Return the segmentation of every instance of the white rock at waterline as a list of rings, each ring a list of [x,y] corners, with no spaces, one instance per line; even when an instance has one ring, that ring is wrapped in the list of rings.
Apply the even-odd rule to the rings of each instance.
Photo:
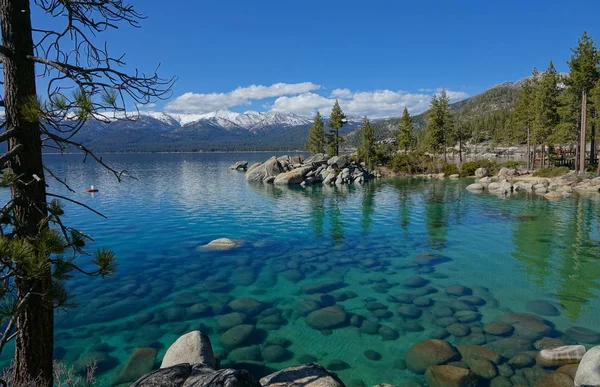
[[[595,346],[586,352],[579,364],[574,380],[575,386],[589,386],[600,385],[600,346]]]
[[[213,240],[206,245],[202,246],[203,248],[214,249],[219,249],[224,250],[234,248],[239,246],[242,244],[238,241],[236,241],[226,238],[221,238]]]
[[[188,363],[192,365],[197,364],[204,364],[214,369],[216,366],[216,362],[213,353],[212,347],[208,336],[198,331],[192,331],[178,338],[168,349],[164,357],[160,368],[165,368],[184,363]]]
[[[475,191],[481,191],[485,188],[484,187],[482,184],[478,183],[473,183],[475,184],[471,184],[465,188],[468,190]]]

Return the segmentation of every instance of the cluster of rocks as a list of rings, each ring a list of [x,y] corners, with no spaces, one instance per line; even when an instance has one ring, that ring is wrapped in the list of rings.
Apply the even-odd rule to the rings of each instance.
[[[529,178],[520,180],[518,171],[514,169],[501,168],[497,175],[492,177],[488,175],[487,169],[483,168],[476,169],[476,182],[466,187],[471,191],[482,191],[486,190],[493,194],[502,195],[508,195],[514,192],[531,192],[542,195],[549,199],[554,199],[567,197],[571,196],[574,192],[585,193],[600,193],[600,177],[591,178],[583,177],[572,171],[562,176],[555,178]]]
[[[501,346],[496,350],[487,347],[475,345],[462,345],[454,346],[445,340],[435,339],[420,341],[409,348],[404,356],[407,369],[417,374],[424,374],[428,387],[466,387],[482,385],[496,387],[525,386],[548,387],[595,386],[600,385],[600,346],[596,346],[587,351],[584,345],[562,345],[561,340],[545,338],[536,341],[533,347],[526,345],[525,341]]]
[[[132,357],[124,368],[127,373],[128,377],[138,374],[135,382],[130,386],[135,387],[225,386],[230,387],[277,387],[296,386],[319,387],[340,387],[344,386],[336,374],[328,371],[318,364],[314,363],[284,369],[263,377],[258,381],[249,370],[229,368],[219,369],[217,360],[214,354],[208,336],[198,331],[194,331],[180,337],[167,351],[159,369],[150,372],[155,356],[137,357]],[[147,348],[139,350],[152,350],[152,348]]]
[[[287,156],[273,157],[262,163],[255,163],[247,169],[245,178],[249,182],[255,182],[272,183],[278,185],[308,185],[320,183],[327,185],[356,184],[362,184],[373,175],[362,165],[354,161],[345,155],[336,156],[329,158],[324,154],[317,154],[305,159],[299,155],[293,157]]]

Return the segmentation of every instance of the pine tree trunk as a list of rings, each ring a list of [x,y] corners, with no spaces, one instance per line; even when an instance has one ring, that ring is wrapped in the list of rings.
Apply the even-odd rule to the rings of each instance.
[[[595,143],[596,137],[596,121],[597,115],[596,109],[594,106],[593,111],[593,116],[592,114],[593,119],[591,127],[591,131],[590,135],[591,137],[590,152],[590,161],[591,163],[596,159],[595,154],[596,148],[595,150],[596,145],[596,141]]]
[[[462,155],[462,136],[459,136],[459,161],[461,164],[463,160]]]
[[[530,127],[531,126],[527,125],[527,166],[528,170],[531,170],[531,155],[530,136]]]
[[[29,0],[0,0],[0,19],[3,45],[11,51],[11,55],[3,57],[4,87],[4,99],[7,130],[16,130],[17,134],[9,140],[8,147],[9,151],[22,146],[23,150],[11,161],[10,166],[15,175],[21,176],[21,182],[11,188],[11,193],[14,200],[15,231],[18,236],[26,238],[37,235],[39,222],[47,215],[45,184],[39,127],[39,123],[26,121],[21,114],[22,107],[36,97],[36,89],[34,63],[25,57],[33,54],[33,46]],[[31,380],[39,378],[43,381],[41,385],[52,386],[53,314],[52,304],[42,294],[47,294],[51,287],[51,274],[50,270],[39,280],[30,280],[22,278],[16,280],[18,302],[32,290],[36,293],[31,295],[23,311],[18,315],[15,356],[15,366],[14,385],[30,385]]]
[[[582,94],[581,120],[580,141],[580,148],[579,161],[580,167],[579,171],[581,175],[585,174],[586,168],[585,170],[586,148],[586,136],[587,114],[587,90],[583,89]]]
[[[532,157],[532,162],[533,170],[535,170],[536,166],[536,150],[537,144],[535,143],[533,144]]]

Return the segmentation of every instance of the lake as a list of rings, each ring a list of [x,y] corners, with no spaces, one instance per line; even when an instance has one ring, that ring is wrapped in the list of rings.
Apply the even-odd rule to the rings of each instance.
[[[208,333],[224,367],[240,361],[259,374],[313,360],[333,367],[345,383],[356,386],[389,383],[399,385],[416,377],[401,362],[408,347],[419,340],[449,335],[438,320],[443,306],[475,312],[464,325],[470,333],[447,336],[453,344],[489,344],[498,338],[483,332],[482,325],[511,312],[532,312],[541,315],[553,330],[550,335],[572,342],[597,340],[593,332],[577,329],[564,333],[573,326],[597,330],[600,325],[600,202],[597,197],[576,196],[555,202],[529,193],[504,198],[466,191],[469,180],[387,179],[360,186],[291,188],[247,184],[242,173],[228,169],[236,160],[265,161],[271,154],[254,153],[246,154],[139,154],[102,156],[116,169],[124,169],[137,178],[118,183],[110,173],[77,155],[46,156],[47,165],[58,175],[63,176],[77,192],[69,195],[108,216],[106,220],[76,205],[67,204],[65,222],[95,237],[87,249],[112,248],[119,258],[118,274],[106,280],[77,276],[68,283],[79,306],[56,315],[56,358],[76,364],[98,356],[101,385],[109,385],[137,346],[158,348],[158,362],[179,335],[198,328]],[[305,316],[314,310],[334,305],[341,307],[344,321],[331,327],[317,315]],[[221,236],[244,242],[242,246],[228,251],[214,251],[198,248]],[[224,330],[238,324],[251,325],[251,333],[238,344],[222,338]],[[67,195],[66,189],[52,181],[50,191]],[[266,343],[286,344],[276,350],[265,351]],[[380,353],[381,359],[364,357],[368,349]],[[94,196],[83,191],[92,184],[100,190]],[[4,357],[6,363],[13,347],[6,347]]]

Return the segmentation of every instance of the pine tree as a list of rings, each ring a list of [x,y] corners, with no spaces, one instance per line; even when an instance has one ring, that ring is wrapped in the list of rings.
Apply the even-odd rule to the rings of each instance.
[[[536,68],[534,68],[532,74],[523,84],[514,113],[515,120],[518,126],[525,129],[526,133],[528,165],[528,169],[532,169],[531,146],[531,135],[533,120],[535,115],[534,108],[535,92],[539,78],[539,73]]]
[[[375,135],[374,130],[368,118],[365,116],[363,123],[360,129],[360,133],[361,139],[360,144],[358,148],[358,154],[360,159],[363,160],[368,168],[372,168],[374,164],[375,154],[376,153],[375,146]]]
[[[346,117],[343,112],[340,106],[338,101],[336,100],[331,113],[329,120],[329,127],[331,128],[330,132],[327,136],[328,156],[339,156],[339,145],[343,140],[339,135],[339,129],[343,127],[346,123]]]
[[[399,150],[404,150],[405,153],[414,146],[415,139],[413,133],[414,128],[411,116],[410,116],[406,107],[405,107],[398,127],[400,132],[397,137],[397,141]]]
[[[588,114],[587,101],[589,91],[593,88],[600,77],[600,73],[598,67],[600,57],[597,49],[591,37],[584,31],[582,37],[578,39],[578,45],[572,51],[571,60],[568,62],[570,69],[569,85],[574,93],[578,93],[581,99],[580,122],[580,132],[579,137],[580,141],[579,148],[579,169],[580,173],[585,173],[585,153],[587,141],[587,118]]]
[[[443,151],[444,155],[444,160],[447,161],[447,143],[451,134],[452,122],[452,117],[449,110],[449,100],[446,90],[442,89],[439,95],[435,95],[433,96],[427,116],[429,120],[426,127],[426,140],[427,146],[432,152],[436,154]]]
[[[545,158],[544,154],[545,146],[549,144],[550,136],[555,133],[556,128],[559,123],[560,118],[558,114],[558,97],[559,93],[558,84],[558,76],[551,60],[547,69],[542,75],[540,80],[536,87],[533,103],[535,113],[533,125],[533,134],[536,143],[542,144],[542,155],[541,159],[542,167],[545,167]]]
[[[306,147],[309,152],[313,154],[321,153],[325,153],[325,135],[323,123],[321,116],[319,112],[317,112],[314,118],[313,124],[309,131],[309,135]]]

